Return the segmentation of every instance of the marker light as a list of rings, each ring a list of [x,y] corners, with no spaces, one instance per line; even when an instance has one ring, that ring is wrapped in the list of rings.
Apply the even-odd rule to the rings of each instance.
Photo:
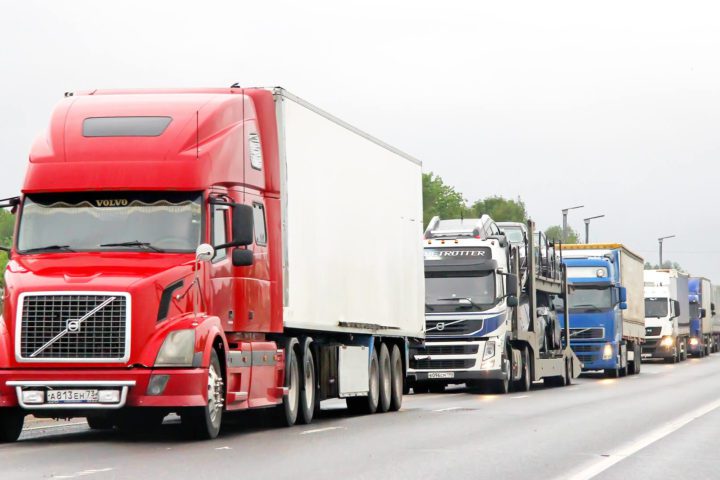
[[[672,337],[668,336],[666,336],[661,339],[660,344],[662,346],[668,348],[672,346],[673,346],[673,341]]]
[[[596,276],[601,278],[606,276],[606,270],[604,269],[598,269],[596,272]]]
[[[98,393],[98,402],[108,404],[115,404],[120,402],[120,390],[100,390]]]
[[[698,339],[694,337],[692,338],[691,338],[689,343],[690,343],[691,346],[697,346],[699,343]]]
[[[31,390],[22,391],[22,399],[25,404],[40,404],[44,403],[45,395],[43,391]]]
[[[602,356],[603,360],[608,360],[612,359],[613,355],[613,349],[611,344],[607,343],[604,347],[603,350],[603,354]]]

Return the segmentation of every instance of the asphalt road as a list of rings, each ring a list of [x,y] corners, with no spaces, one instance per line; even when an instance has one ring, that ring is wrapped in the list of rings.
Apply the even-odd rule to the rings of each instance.
[[[91,432],[80,418],[64,424],[32,421],[17,444],[0,445],[0,479],[76,478],[93,479],[219,479],[378,478],[529,479],[624,479],[628,478],[699,479],[720,478],[720,354],[704,359],[693,359],[678,365],[644,364],[641,375],[611,380],[600,376],[580,378],[570,387],[547,389],[538,384],[530,393],[504,395],[477,395],[460,389],[445,393],[407,396],[401,412],[359,417],[346,415],[343,401],[324,402],[321,417],[311,425],[287,429],[267,427],[261,414],[235,416],[216,441],[192,443],[181,438],[177,424],[169,417],[161,430],[148,437],[128,438],[114,432]]]

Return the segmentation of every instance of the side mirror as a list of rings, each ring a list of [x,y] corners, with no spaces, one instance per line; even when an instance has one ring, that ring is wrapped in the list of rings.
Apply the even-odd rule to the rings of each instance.
[[[621,286],[620,288],[619,286],[619,301],[622,303],[626,303],[627,301],[627,292],[626,288]]]
[[[253,224],[254,222],[253,207],[246,205],[234,205],[232,211],[232,238],[231,245],[236,246],[244,246],[251,245],[254,240],[254,231]]]
[[[620,310],[626,310],[628,308],[627,303],[623,301],[624,302],[620,302],[619,306]]]
[[[254,256],[252,250],[244,249],[234,249],[232,253],[232,264],[237,267],[245,266],[249,266],[253,265],[254,261]]]
[[[215,249],[209,244],[204,243],[199,245],[196,250],[196,262],[207,262],[211,261],[215,254]]]
[[[506,274],[506,294],[508,297],[512,296],[517,297],[518,292],[517,291],[518,278],[516,274]]]
[[[680,316],[682,312],[681,311],[680,302],[677,300],[673,300],[674,310],[674,315],[675,317],[679,317]]]
[[[699,310],[700,316],[700,318],[706,318],[706,313],[707,315],[706,309],[702,308]]]
[[[510,307],[517,307],[519,303],[518,299],[517,297],[513,295],[509,295],[506,300],[507,306]]]

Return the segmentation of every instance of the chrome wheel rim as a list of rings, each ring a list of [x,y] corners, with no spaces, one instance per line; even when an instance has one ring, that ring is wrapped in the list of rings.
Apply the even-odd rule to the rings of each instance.
[[[211,364],[208,373],[208,383],[207,387],[208,393],[208,411],[210,420],[213,425],[217,427],[220,422],[223,405],[223,382],[221,377],[216,370],[214,365]]]

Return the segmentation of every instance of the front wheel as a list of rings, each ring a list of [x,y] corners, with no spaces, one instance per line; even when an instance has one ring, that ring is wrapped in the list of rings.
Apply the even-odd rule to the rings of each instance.
[[[274,408],[274,414],[276,419],[280,425],[290,427],[294,425],[297,421],[300,401],[300,370],[298,356],[293,346],[286,347],[286,361],[285,386],[287,389],[287,393],[284,397],[282,403]]]
[[[0,408],[0,443],[8,443],[15,442],[19,437],[23,428],[25,414],[20,408]]]
[[[308,345],[303,356],[302,365],[302,390],[300,396],[300,414],[297,420],[303,424],[311,424],[316,408],[316,399],[317,395],[315,367],[312,351],[310,346]]]
[[[530,368],[529,361],[529,357],[527,348],[523,348],[521,351],[522,371],[521,378],[515,382],[514,386],[515,390],[523,392],[529,391],[531,387]]]
[[[207,378],[207,404],[202,407],[196,407],[188,409],[181,414],[181,422],[183,427],[190,436],[199,439],[213,439],[217,437],[220,431],[222,419],[224,402],[224,383],[222,379],[222,373],[219,358],[217,352],[213,349],[211,353],[210,362]]]

